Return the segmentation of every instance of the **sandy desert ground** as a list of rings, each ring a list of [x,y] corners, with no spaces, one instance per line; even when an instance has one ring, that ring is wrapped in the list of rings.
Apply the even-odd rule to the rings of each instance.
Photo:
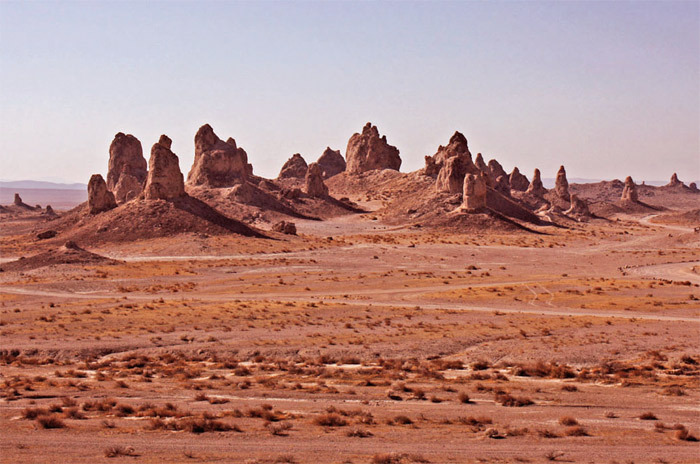
[[[319,220],[296,220],[298,235],[271,239],[199,234],[92,246],[89,251],[111,259],[0,272],[0,332],[2,340],[1,462],[99,462],[399,463],[526,462],[685,463],[698,462],[699,402],[700,241],[692,223],[660,220],[668,214],[618,215],[616,219],[530,232],[457,233],[391,225],[366,213]],[[2,263],[43,250],[42,242],[23,244],[27,231],[36,228],[36,218],[14,217],[3,221]]]

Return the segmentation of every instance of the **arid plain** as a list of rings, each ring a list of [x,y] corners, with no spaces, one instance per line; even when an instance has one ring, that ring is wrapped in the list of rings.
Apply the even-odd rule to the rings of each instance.
[[[370,124],[350,139],[341,171],[327,172],[334,163],[302,163],[292,158],[275,180],[257,178],[235,142],[219,140],[208,125],[197,133],[195,163],[185,183],[166,137],[153,146],[149,171],[119,134],[110,150],[110,179],[90,181],[89,201],[69,211],[51,211],[19,202],[3,207],[0,243],[0,334],[2,338],[0,422],[2,462],[71,462],[424,463],[519,462],[692,463],[700,456],[700,346],[700,192],[674,178],[667,186],[654,187],[619,181],[569,185],[562,167],[553,190],[513,174],[468,152],[466,139],[458,133],[415,173],[400,173],[398,154]],[[224,177],[206,159],[229,159]]]

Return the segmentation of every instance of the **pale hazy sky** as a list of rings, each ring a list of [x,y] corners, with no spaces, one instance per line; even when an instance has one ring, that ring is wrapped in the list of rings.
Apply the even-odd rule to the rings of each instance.
[[[274,178],[287,158],[298,151],[310,162],[328,145],[345,153],[348,138],[371,120],[402,153],[402,171],[414,170],[458,129],[466,135],[472,152],[498,159],[509,172],[515,164],[529,176],[536,166],[551,178],[560,164],[566,165],[569,177],[668,179],[674,170],[685,181],[700,179],[700,0],[681,2],[300,2],[0,2],[0,179],[49,179],[86,182],[92,173],[106,174],[109,144],[117,131],[132,133],[142,141],[146,158],[161,132],[171,137],[185,175],[193,162],[193,136],[200,125],[209,122],[222,139],[232,136],[248,153],[256,174]]]

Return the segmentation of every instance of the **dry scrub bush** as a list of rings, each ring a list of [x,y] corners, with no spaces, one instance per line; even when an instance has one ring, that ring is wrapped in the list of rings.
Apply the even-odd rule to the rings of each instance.
[[[316,417],[313,422],[317,425],[327,427],[337,427],[346,426],[348,423],[346,419],[336,413],[327,413]]]
[[[503,392],[495,393],[495,401],[500,404],[507,407],[521,407],[531,405],[535,403],[528,398],[520,397],[516,397],[507,393]]]
[[[112,446],[106,449],[105,449],[104,453],[107,458],[113,458],[121,456],[126,456],[133,457],[137,456],[133,447],[124,447],[116,445],[117,446]]]

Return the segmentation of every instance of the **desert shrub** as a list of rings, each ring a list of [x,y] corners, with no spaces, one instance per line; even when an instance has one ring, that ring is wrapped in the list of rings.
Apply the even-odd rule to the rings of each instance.
[[[268,422],[265,426],[269,432],[273,435],[278,436],[287,436],[288,434],[287,432],[293,428],[293,426],[290,422],[286,422],[276,423]]]
[[[413,422],[408,416],[402,415],[398,415],[393,418],[388,420],[387,423],[389,425],[399,424],[400,425],[409,425],[413,424]]]
[[[347,425],[347,420],[340,415],[336,413],[327,413],[316,417],[313,422],[317,425],[327,427],[339,427]]]
[[[221,421],[205,418],[194,418],[190,419],[185,419],[177,424],[177,428],[195,434],[199,434],[207,432],[220,432],[231,431],[233,427]]]
[[[543,430],[538,430],[538,435],[543,438],[551,439],[555,438],[559,438],[559,435],[547,429],[541,429]]]
[[[136,456],[135,451],[132,447],[124,447],[116,445],[107,448],[104,452],[105,456],[109,458],[113,458],[121,456]]]
[[[565,436],[578,437],[587,436],[589,435],[587,431],[584,427],[580,426],[575,426],[571,427],[568,427],[564,432]]]
[[[467,404],[471,403],[471,400],[469,396],[466,392],[460,392],[458,396],[458,400],[460,403]]]
[[[675,437],[679,440],[691,442],[697,442],[698,438],[691,434],[686,427],[680,424],[676,424],[673,429],[676,429]]]
[[[345,436],[351,437],[355,437],[364,438],[373,436],[374,435],[370,432],[366,430],[358,428],[355,428],[350,430],[349,429]]]
[[[501,392],[495,394],[495,401],[500,404],[507,407],[521,407],[531,405],[535,403],[531,400],[523,397],[516,397],[505,392]]]
[[[644,413],[639,416],[639,419],[644,420],[658,420],[657,416],[652,412],[649,411]]]
[[[578,423],[576,419],[570,416],[564,416],[559,419],[559,423],[562,425],[567,426],[573,426],[578,425]]]
[[[33,420],[40,416],[44,416],[49,414],[48,410],[44,408],[25,408],[22,413],[22,418],[29,420]]]
[[[41,416],[37,418],[37,422],[42,428],[47,429],[52,429],[65,428],[66,424],[57,416],[53,415],[47,416]]]

